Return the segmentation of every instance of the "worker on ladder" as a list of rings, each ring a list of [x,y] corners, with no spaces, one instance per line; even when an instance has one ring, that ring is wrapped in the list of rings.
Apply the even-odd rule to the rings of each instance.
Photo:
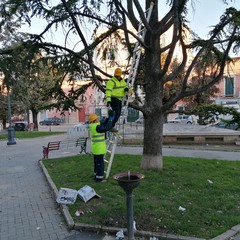
[[[117,129],[115,128],[114,127],[121,115],[122,107],[122,101],[127,91],[128,92],[129,91],[129,87],[127,85],[125,81],[126,80],[121,77],[122,76],[122,72],[121,68],[116,68],[113,77],[107,81],[106,86],[106,97],[107,107],[111,107],[115,114],[112,125],[112,129],[109,131],[116,132],[117,132]]]
[[[94,179],[97,183],[103,181],[104,175],[104,153],[105,155],[107,149],[105,139],[105,135],[104,133],[108,131],[112,128],[112,123],[114,116],[114,112],[110,110],[108,114],[109,116],[106,120],[105,122],[100,123],[98,115],[92,113],[89,117],[90,127],[89,125],[90,131],[91,143],[92,151],[94,158]]]
[[[138,35],[141,39],[140,43],[138,40],[135,44],[133,52],[132,61],[131,67],[128,76],[127,84],[123,78],[121,78],[122,74],[122,70],[116,67],[114,75],[111,79],[107,81],[106,88],[106,96],[107,106],[112,108],[115,112],[116,115],[113,121],[113,128],[121,115],[123,116],[120,120],[120,124],[123,124],[127,116],[128,112],[128,104],[133,101],[136,96],[130,96],[134,94],[133,87],[142,53],[141,48],[141,42],[143,42],[144,42],[145,35],[147,30],[141,21],[138,28]],[[117,142],[120,135],[118,133],[114,133],[110,135],[107,150],[105,156],[105,161],[108,164],[106,174],[106,180],[109,176],[114,157],[116,146],[117,148]],[[149,9],[147,9],[146,14],[146,21],[149,22],[155,2],[151,1]]]

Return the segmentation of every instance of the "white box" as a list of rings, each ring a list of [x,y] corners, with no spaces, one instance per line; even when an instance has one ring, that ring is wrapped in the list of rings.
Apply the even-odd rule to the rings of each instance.
[[[100,197],[95,191],[94,189],[87,185],[85,185],[85,186],[78,190],[78,194],[80,197],[85,203],[89,200],[95,196]]]
[[[66,188],[60,188],[59,193],[58,191],[57,200],[56,198],[57,203],[64,204],[74,204],[76,200],[78,192],[77,191],[77,190]]]

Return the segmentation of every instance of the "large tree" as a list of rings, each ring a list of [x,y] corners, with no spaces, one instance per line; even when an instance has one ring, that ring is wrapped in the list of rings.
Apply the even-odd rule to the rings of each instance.
[[[0,5],[1,13],[5,19],[0,23],[4,26],[14,19],[15,21],[31,23],[32,17],[41,17],[47,21],[43,32],[31,36],[27,45],[39,45],[53,55],[64,57],[64,64],[69,66],[70,73],[90,76],[100,89],[104,91],[101,80],[96,73],[100,72],[109,78],[109,75],[94,65],[93,54],[107,38],[114,40],[115,44],[107,46],[118,48],[116,42],[119,37],[119,31],[124,31],[124,39],[119,38],[132,56],[133,50],[130,40],[133,37],[140,41],[144,54],[142,60],[142,80],[138,82],[145,94],[145,102],[139,106],[136,101],[130,106],[141,111],[145,117],[144,128],[144,145],[141,166],[145,169],[163,169],[162,154],[163,130],[163,121],[166,111],[182,98],[206,91],[222,78],[226,61],[230,60],[228,56],[231,49],[239,44],[239,24],[240,20],[239,11],[233,8],[226,9],[217,25],[211,31],[208,39],[201,39],[191,33],[194,38],[189,40],[189,30],[185,21],[188,11],[189,0],[178,0],[166,1],[170,7],[168,12],[159,20],[159,0],[154,0],[153,12],[148,23],[142,5],[142,1],[134,0],[120,1],[122,0],[104,1],[95,0],[89,1],[73,1],[61,0],[56,4],[48,0],[5,0]],[[206,81],[203,85],[190,86],[190,80],[194,74],[195,65],[202,59],[209,58],[209,55],[214,59],[214,65],[209,77],[210,81]],[[45,41],[44,36],[53,29],[62,27],[66,42],[64,46],[53,42],[49,43]],[[180,84],[174,93],[165,102],[164,94],[165,84],[171,81],[179,80],[178,76],[182,76]],[[178,45],[182,51],[178,66],[172,71],[168,71],[174,58],[174,51]],[[94,32],[99,28],[108,30],[88,43],[88,28],[95,27]],[[147,31],[145,39],[141,41],[136,34],[139,24],[145,27]],[[73,34],[75,42],[81,42],[82,50],[76,50],[67,44]],[[161,44],[161,39],[169,30],[171,34],[171,41],[166,45]],[[145,9],[150,7],[151,0],[145,0]],[[129,22],[136,31],[130,31]],[[163,54],[166,61],[161,62]],[[209,71],[206,66],[202,72]],[[193,55],[189,57],[190,51]]]
[[[52,100],[54,99],[54,95],[58,88],[60,81],[64,78],[64,74],[61,74],[61,70],[55,69],[54,58],[45,57],[43,53],[39,50],[37,54],[33,55],[28,62],[27,66],[24,70],[19,78],[19,81],[13,84],[13,89],[15,94],[15,98],[19,99],[23,103],[26,108],[27,112],[31,111],[35,130],[38,130],[38,114],[41,110],[52,109]],[[28,58],[24,52],[22,52],[24,58]]]
[[[21,43],[20,38],[17,42],[13,42],[8,48],[8,52],[0,56],[0,69],[4,74],[5,76],[3,85],[6,87],[7,91],[11,91],[11,107],[12,113],[19,113],[17,114],[28,113],[31,111],[35,130],[38,130],[38,121],[37,117],[39,112],[44,109],[52,109],[53,102],[52,101],[56,92],[60,90],[64,94],[59,86],[59,82],[63,81],[65,74],[62,70],[57,68],[55,63],[56,59],[53,57],[47,57],[45,52],[41,49],[32,48],[29,52]]]

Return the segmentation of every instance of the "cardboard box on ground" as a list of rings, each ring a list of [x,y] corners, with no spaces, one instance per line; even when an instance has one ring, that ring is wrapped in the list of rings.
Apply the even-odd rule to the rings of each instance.
[[[58,192],[56,201],[60,204],[74,204],[77,198],[78,195],[85,203],[94,197],[98,197],[100,198],[101,196],[97,194],[93,188],[87,185],[85,185],[85,186],[78,190],[78,191],[73,189],[67,188],[60,188],[59,192]]]

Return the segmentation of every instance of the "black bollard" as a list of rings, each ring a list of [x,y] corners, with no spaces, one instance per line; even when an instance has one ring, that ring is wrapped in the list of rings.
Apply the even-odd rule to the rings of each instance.
[[[11,126],[9,126],[8,131],[8,140],[7,145],[15,145],[16,144],[15,137],[15,132],[13,127]]]

